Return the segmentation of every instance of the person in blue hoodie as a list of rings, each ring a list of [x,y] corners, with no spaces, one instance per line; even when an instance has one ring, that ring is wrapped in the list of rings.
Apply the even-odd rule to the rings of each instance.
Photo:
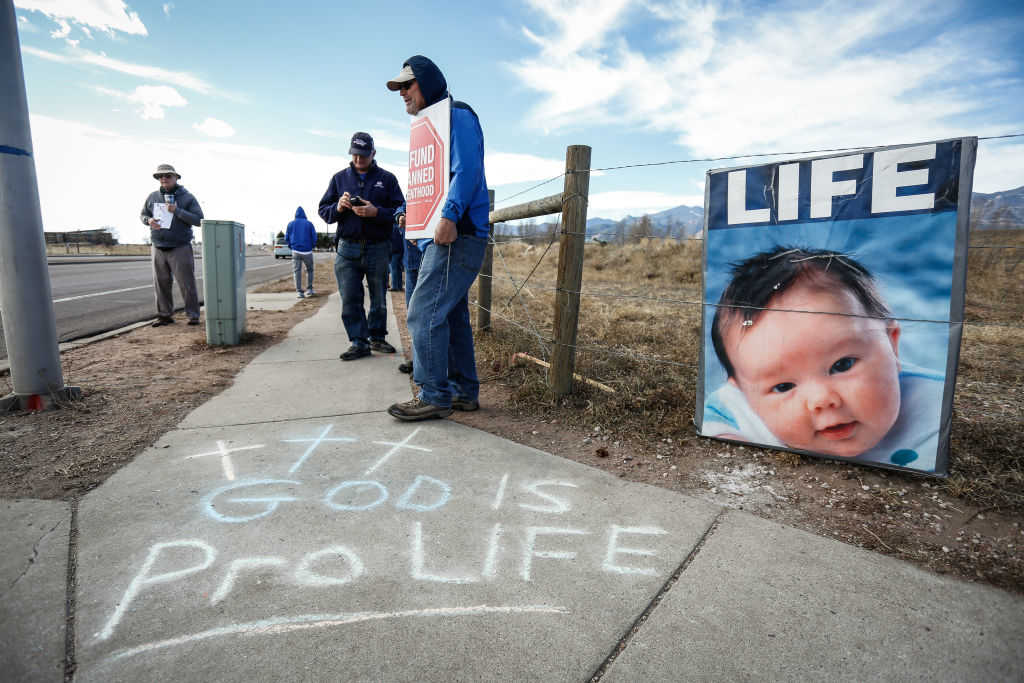
[[[314,278],[314,271],[313,250],[316,243],[316,232],[312,223],[307,218],[303,209],[300,205],[296,210],[294,219],[287,225],[285,239],[292,253],[294,279],[298,298],[310,297],[314,296],[313,282]],[[304,265],[307,276],[307,286],[305,295],[302,286],[302,271]]]
[[[452,100],[450,120],[450,180],[447,198],[433,239],[419,239],[417,245],[422,254],[417,281],[410,300],[407,320],[413,346],[413,381],[421,388],[416,399],[390,406],[388,413],[399,420],[410,421],[447,417],[455,410],[471,411],[479,409],[479,385],[468,305],[468,292],[481,267],[489,235],[489,202],[484,167],[484,140],[478,117],[468,104]],[[400,92],[409,115],[416,115],[425,108],[450,97],[443,73],[429,58],[417,55],[406,60],[399,74],[387,83],[388,90]]]
[[[342,319],[351,347],[339,356],[345,362],[371,355],[371,350],[381,353],[395,353],[395,348],[386,341],[387,323],[385,277],[390,259],[392,227],[395,219],[395,210],[404,204],[404,196],[394,175],[376,165],[373,139],[367,132],[357,132],[352,136],[349,152],[353,158],[349,166],[334,175],[319,204],[318,213],[327,224],[337,223],[335,274],[342,300]],[[368,316],[364,308],[363,282],[365,278],[370,296],[370,308]]]

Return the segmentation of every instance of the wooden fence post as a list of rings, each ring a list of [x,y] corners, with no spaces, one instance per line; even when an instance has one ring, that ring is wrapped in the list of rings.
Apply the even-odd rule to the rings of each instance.
[[[477,289],[478,299],[476,332],[483,332],[490,329],[491,321],[493,257],[493,222],[489,226],[488,243],[486,247],[484,258],[477,281]],[[489,213],[494,210],[494,190],[489,190]]]
[[[583,145],[574,145],[567,148],[566,157],[566,171],[562,201],[561,236],[558,263],[554,318],[554,342],[549,379],[551,389],[556,398],[571,393],[573,376],[584,252],[590,173],[591,147]]]

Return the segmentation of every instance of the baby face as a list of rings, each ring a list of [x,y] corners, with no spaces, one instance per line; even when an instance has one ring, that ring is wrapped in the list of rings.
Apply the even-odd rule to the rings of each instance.
[[[854,457],[877,445],[897,420],[900,407],[898,349],[899,327],[894,323],[876,319],[771,310],[786,309],[865,315],[865,310],[854,295],[837,285],[796,281],[785,293],[774,298],[751,326],[744,327],[741,320],[730,321],[723,338],[736,375],[731,378],[772,433],[789,447],[844,457]]]

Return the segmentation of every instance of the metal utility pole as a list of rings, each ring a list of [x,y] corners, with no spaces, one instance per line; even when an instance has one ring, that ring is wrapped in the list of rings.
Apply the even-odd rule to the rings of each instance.
[[[0,0],[0,308],[14,391],[0,399],[0,411],[46,409],[80,396],[79,388],[64,386],[60,360],[33,154],[27,100],[13,0]]]

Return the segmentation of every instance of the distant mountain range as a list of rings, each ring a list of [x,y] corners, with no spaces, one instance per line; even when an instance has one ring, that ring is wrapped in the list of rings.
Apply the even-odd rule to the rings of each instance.
[[[976,192],[972,194],[971,213],[971,228],[976,230],[999,229],[1024,229],[1024,186],[1015,189],[997,193],[988,194]]]
[[[988,194],[975,192],[972,196],[971,209],[971,230],[1006,229],[1024,229],[1024,186],[1008,191]],[[680,206],[649,215],[655,234],[677,238],[699,235],[703,228],[704,207]],[[595,217],[587,220],[587,237],[609,240],[614,238],[620,221]],[[626,216],[624,224],[627,234],[633,224],[642,217]],[[538,226],[538,232],[544,232],[545,226]]]

